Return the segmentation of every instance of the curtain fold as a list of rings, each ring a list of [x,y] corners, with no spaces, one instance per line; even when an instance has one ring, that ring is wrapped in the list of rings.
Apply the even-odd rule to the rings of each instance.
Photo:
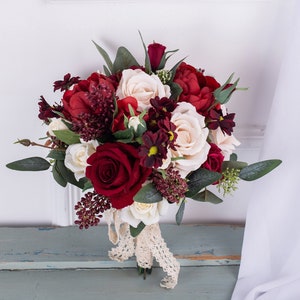
[[[283,59],[277,86],[265,135],[264,145],[262,150],[261,159],[276,158],[282,159],[283,163],[271,173],[257,181],[253,186],[253,191],[247,213],[245,232],[242,251],[242,257],[238,279],[231,300],[300,300],[300,294],[300,175],[300,131],[299,126],[300,118],[300,2],[296,0],[293,19],[290,28],[287,49]]]

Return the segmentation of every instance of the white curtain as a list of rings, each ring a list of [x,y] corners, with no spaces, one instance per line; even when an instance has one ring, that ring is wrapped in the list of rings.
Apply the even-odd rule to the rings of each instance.
[[[238,279],[231,300],[300,300],[300,294],[300,125],[300,1],[296,1],[293,20],[289,29],[286,33],[289,37],[286,52],[283,60],[275,95],[267,127],[262,155],[262,159],[279,158],[284,161],[276,170],[253,184],[253,195],[248,207],[241,263]]]

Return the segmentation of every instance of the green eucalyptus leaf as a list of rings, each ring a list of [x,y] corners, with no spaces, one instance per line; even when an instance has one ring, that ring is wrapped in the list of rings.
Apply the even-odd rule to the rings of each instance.
[[[210,191],[206,189],[205,190],[199,193],[192,197],[193,200],[201,202],[208,202],[214,204],[218,204],[223,202],[223,200]]]
[[[86,178],[85,182],[84,180],[84,185],[82,191],[86,191],[86,190],[94,188],[93,187],[93,185],[91,181]]]
[[[53,177],[56,182],[63,187],[66,187],[67,183],[67,181],[63,176],[61,173],[61,172],[57,164],[58,161],[56,161],[53,166],[52,171]]]
[[[77,184],[73,184],[82,190],[85,191],[86,187],[91,185],[91,183],[89,179],[85,177],[82,178],[81,177],[79,181],[77,181]],[[91,188],[90,186],[89,188]]]
[[[47,156],[47,157],[57,160],[64,160],[65,158],[65,151],[61,150],[54,149],[52,150],[51,150]]]
[[[125,69],[128,69],[133,66],[139,66],[139,64],[131,53],[124,47],[122,46],[118,48],[115,61],[114,62],[113,67],[114,73],[121,72]]]
[[[226,82],[221,86],[215,90],[213,94],[214,94],[215,99],[221,104],[224,104],[228,102],[232,93],[237,87],[238,81],[239,83],[239,78],[233,83],[230,85],[229,85],[234,75],[234,73],[232,73]]]
[[[142,222],[140,222],[136,228],[132,226],[130,226],[130,232],[132,237],[137,237],[140,233],[145,227],[146,225]]]
[[[175,76],[176,72],[176,71],[178,67],[186,58],[185,56],[184,58],[179,61],[174,65],[170,71],[172,75],[171,78],[170,82],[171,81],[172,82]]]
[[[80,142],[80,138],[79,134],[76,133],[72,131],[67,129],[68,130],[54,130],[53,132],[58,139],[68,145],[75,144],[81,143]]]
[[[176,82],[172,82],[169,84],[171,91],[171,97],[169,97],[173,100],[177,100],[181,93],[182,93],[182,89],[179,84],[175,83]]]
[[[108,68],[104,65],[103,66],[103,70],[105,75],[109,77],[110,75],[111,77],[111,73]]]
[[[178,49],[174,50],[172,50],[166,51],[161,59],[160,63],[157,69],[159,70],[164,69],[167,61],[172,55],[178,51],[180,50]]]
[[[222,169],[223,171],[227,169],[227,168],[232,169],[238,169],[240,170],[244,168],[248,165],[246,162],[237,161],[233,161],[229,160],[231,161],[223,161],[222,165]]]
[[[49,169],[49,168],[51,165],[46,159],[39,157],[29,157],[31,158],[27,158],[19,160],[6,164],[6,167],[13,170],[22,171],[41,171]]]
[[[107,69],[105,66],[104,70],[107,71],[104,73],[108,72],[108,74],[105,74],[109,76],[110,75],[113,73],[114,73],[113,70],[113,64],[109,56],[105,50],[96,43],[93,40],[93,42],[96,47],[98,51],[101,55],[105,62],[107,66]]]
[[[146,73],[150,74],[151,72],[151,67],[149,55],[145,44],[142,36],[140,30],[139,33],[142,43],[145,53],[145,69]]]
[[[220,173],[211,171],[208,170],[203,168],[198,169],[187,176],[188,182],[188,190],[185,195],[190,198],[197,194],[198,192],[207,186],[219,180],[222,176]]]
[[[84,186],[84,180],[77,181],[75,177],[73,172],[65,166],[64,161],[60,160],[56,160],[55,164],[57,170],[60,174],[65,180],[65,181],[82,189]]]
[[[135,202],[144,203],[156,203],[161,201],[162,200],[162,196],[158,191],[153,184],[154,183],[148,183],[148,184],[142,187],[133,198]]]
[[[177,225],[180,225],[182,221],[184,213],[185,207],[185,200],[183,199],[176,214],[176,221]]]
[[[244,168],[243,168],[239,174],[239,177],[244,180],[248,181],[252,181],[257,179],[265,175],[270,172],[282,163],[282,161],[278,159],[273,159],[269,160],[266,160],[251,164]]]

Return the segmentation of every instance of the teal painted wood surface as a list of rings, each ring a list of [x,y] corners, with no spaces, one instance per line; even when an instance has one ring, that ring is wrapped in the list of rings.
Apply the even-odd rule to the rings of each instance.
[[[87,300],[98,299],[156,299],[193,299],[229,300],[237,277],[244,229],[242,226],[220,225],[178,225],[161,224],[162,235],[165,239],[170,250],[179,261],[181,266],[178,285],[172,290],[162,289],[159,285],[160,280],[164,277],[164,273],[156,264],[152,273],[145,281],[136,272],[136,264],[134,258],[124,263],[113,262],[108,258],[107,253],[113,246],[108,239],[106,226],[101,226],[82,231],[75,227],[54,228],[50,227],[0,228],[0,300],[58,299],[83,299]]]
[[[238,266],[223,266],[221,267],[185,267],[181,269],[178,284],[173,290],[167,290],[160,287],[159,282],[164,275],[161,269],[154,269],[151,275],[144,280],[133,269],[95,270],[82,270],[28,271],[0,272],[0,300],[30,300],[34,299],[43,300],[151,300],[161,300],[166,299],[179,300],[229,300],[235,283],[238,270]]]

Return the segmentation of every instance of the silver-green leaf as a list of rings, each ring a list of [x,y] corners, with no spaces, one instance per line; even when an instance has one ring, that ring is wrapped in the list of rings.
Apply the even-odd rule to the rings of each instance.
[[[19,160],[6,164],[6,167],[13,170],[22,171],[41,171],[49,169],[49,168],[51,165],[46,159],[39,157],[29,157],[31,158],[27,158]]]
[[[149,183],[141,188],[138,192],[133,198],[135,202],[146,203],[156,203],[162,200],[162,196],[158,191],[153,184],[154,183]]]
[[[219,180],[222,176],[220,173],[211,171],[208,170],[203,168],[199,168],[198,170],[194,171],[190,174],[187,176],[188,182],[188,190],[185,195],[190,198],[197,194],[198,192],[207,186]]]
[[[53,132],[58,139],[68,145],[80,143],[80,138],[79,134],[76,133],[70,130],[66,129],[67,130],[54,130]]]
[[[193,200],[201,202],[208,202],[214,204],[218,204],[223,202],[223,200],[210,191],[206,189],[205,190],[199,193],[192,197]]]
[[[177,225],[180,225],[182,221],[184,213],[185,207],[185,200],[183,199],[176,214],[176,221]]]
[[[247,167],[243,168],[239,174],[240,178],[246,181],[252,181],[257,179],[265,175],[270,172],[282,163],[282,161],[278,159],[271,159],[273,160],[268,160],[262,161],[248,165]]]
[[[113,64],[113,67],[114,73],[121,72],[125,69],[128,69],[133,66],[139,66],[139,64],[134,57],[129,51],[128,49],[122,46],[118,48],[115,60]]]

